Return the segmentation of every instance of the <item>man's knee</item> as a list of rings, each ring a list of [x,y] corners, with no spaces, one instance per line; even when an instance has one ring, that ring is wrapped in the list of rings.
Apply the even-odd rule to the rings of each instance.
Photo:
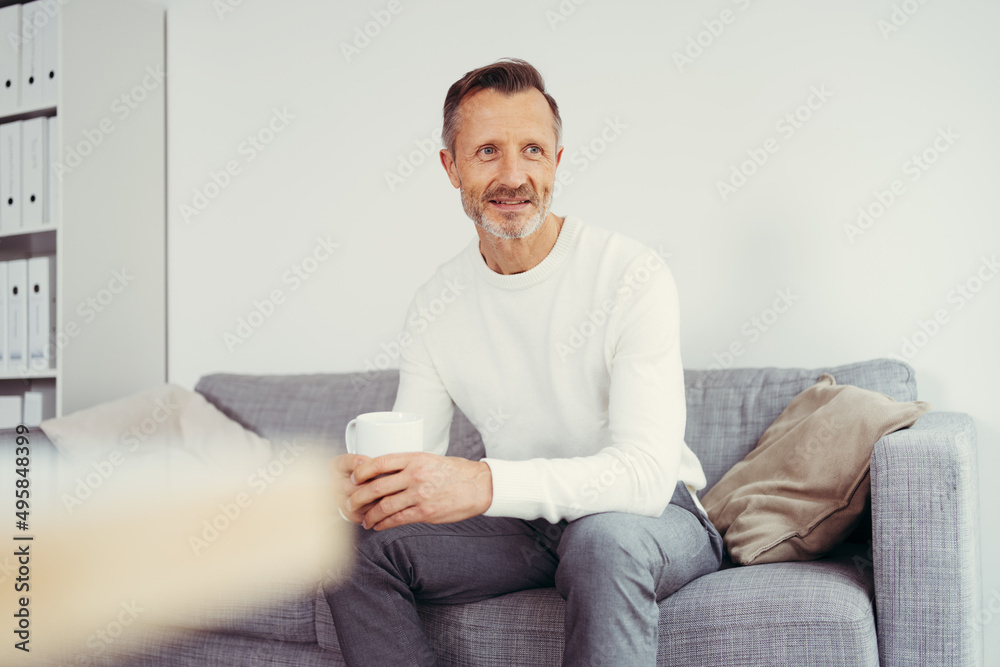
[[[569,564],[574,569],[580,569],[612,572],[631,567],[650,568],[655,545],[652,537],[642,524],[647,517],[617,512],[606,512],[587,516],[572,522],[567,526],[558,547],[560,565]]]
[[[409,524],[378,531],[359,527],[356,533],[356,540],[355,545],[356,557],[383,567],[390,565],[398,567],[406,567],[404,561],[408,558],[411,546],[416,538],[422,536],[428,526],[424,524]]]

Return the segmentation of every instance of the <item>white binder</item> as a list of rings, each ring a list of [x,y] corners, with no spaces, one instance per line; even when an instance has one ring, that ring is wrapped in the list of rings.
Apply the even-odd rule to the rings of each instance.
[[[0,261],[0,373],[5,373],[8,369],[8,357],[7,330],[8,300],[7,296],[8,290],[8,270],[6,261]]]
[[[15,428],[19,425],[22,414],[22,395],[5,395],[0,397],[0,429],[8,429]]]
[[[0,35],[7,36],[11,35],[16,36],[14,40],[5,37],[0,44],[0,114],[8,113],[16,109],[20,106],[21,52],[17,38],[20,34],[21,26],[21,5],[16,4],[0,8]]]
[[[21,128],[24,121],[16,121],[0,125],[0,231],[4,232],[17,231],[22,228],[21,215]]]
[[[41,66],[42,88],[42,105],[47,106],[56,106],[58,99],[58,47],[59,39],[58,28],[61,9],[61,3],[51,2],[46,15],[47,21],[40,31],[41,43],[39,62]]]
[[[22,4],[22,19],[20,29],[16,34],[20,37],[21,51],[21,106],[27,108],[36,108],[42,106],[41,49],[42,29],[37,26],[48,17],[44,15],[43,0],[36,0]],[[36,14],[43,15],[36,18]]]
[[[41,226],[45,217],[45,162],[48,154],[45,143],[47,124],[47,118],[39,117],[23,121],[22,128],[22,174],[21,219],[23,228],[33,228]]]
[[[47,135],[46,133],[48,155],[46,163],[46,191],[47,195],[45,223],[54,225],[57,219],[58,209],[58,192],[59,176],[55,167],[59,161],[59,147],[57,117],[53,116],[47,119]]]
[[[27,259],[28,295],[28,349],[29,369],[33,371],[46,370],[54,367],[55,356],[54,343],[56,314],[55,309],[55,258],[51,256],[40,256]]]
[[[53,386],[52,388],[43,388],[26,391],[23,396],[23,424],[30,427],[40,425],[43,420],[55,417],[55,391]]]
[[[7,292],[8,302],[8,373],[21,370],[26,368],[27,352],[27,259],[17,259],[7,261],[8,271],[8,288]]]

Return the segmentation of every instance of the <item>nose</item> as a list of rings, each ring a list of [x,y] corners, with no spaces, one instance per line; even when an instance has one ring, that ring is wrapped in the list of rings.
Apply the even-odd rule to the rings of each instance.
[[[520,154],[516,153],[512,154],[509,153],[501,158],[499,172],[497,178],[499,183],[511,189],[517,189],[527,182],[527,172],[522,162]]]

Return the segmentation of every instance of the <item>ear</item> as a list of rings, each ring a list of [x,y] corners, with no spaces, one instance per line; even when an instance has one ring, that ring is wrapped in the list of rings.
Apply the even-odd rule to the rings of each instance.
[[[447,149],[442,149],[439,154],[442,165],[446,171],[451,182],[454,188],[459,189],[461,183],[452,153]]]
[[[558,149],[556,156],[556,168],[560,164],[562,155],[563,154],[564,146],[559,146]]]

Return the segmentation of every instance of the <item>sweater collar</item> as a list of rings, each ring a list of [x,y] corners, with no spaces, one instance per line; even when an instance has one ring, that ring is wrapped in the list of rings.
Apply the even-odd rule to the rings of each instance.
[[[529,270],[515,274],[506,275],[497,273],[488,267],[479,250],[479,239],[478,234],[466,249],[475,273],[480,276],[489,284],[499,288],[515,290],[530,287],[543,281],[560,267],[571,252],[583,222],[573,216],[566,216],[555,244],[543,260]]]

